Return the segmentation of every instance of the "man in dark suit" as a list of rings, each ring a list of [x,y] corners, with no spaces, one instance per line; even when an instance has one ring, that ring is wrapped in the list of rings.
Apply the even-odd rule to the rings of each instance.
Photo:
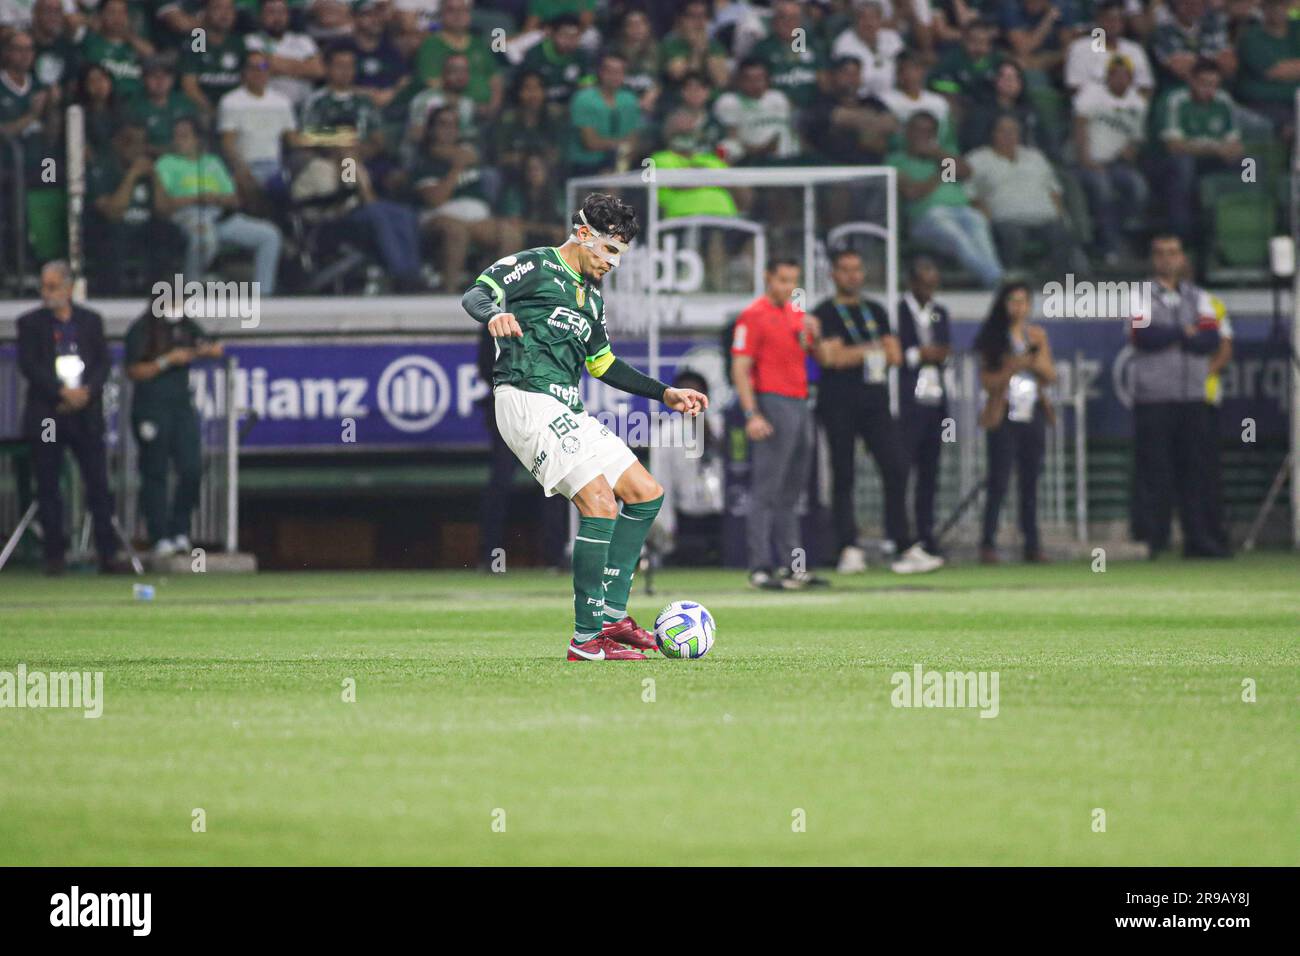
[[[41,293],[44,305],[18,317],[18,366],[28,385],[22,426],[33,444],[32,457],[37,483],[39,517],[44,534],[46,573],[57,574],[63,570],[66,541],[63,524],[63,503],[59,482],[64,449],[70,449],[78,462],[85,488],[87,505],[93,517],[96,547],[102,571],[119,571],[117,537],[112,523],[113,503],[107,482],[102,391],[112,367],[100,315],[71,303],[72,279],[66,262],[47,262],[41,273]]]
[[[904,358],[899,370],[899,406],[905,458],[909,472],[915,471],[914,506],[916,535],[928,553],[936,554],[937,543],[934,539],[934,514],[944,419],[949,415],[943,371],[951,353],[950,317],[947,310],[932,299],[940,283],[939,271],[931,259],[919,257],[912,261],[909,271],[909,288],[902,298],[898,312],[899,338]]]

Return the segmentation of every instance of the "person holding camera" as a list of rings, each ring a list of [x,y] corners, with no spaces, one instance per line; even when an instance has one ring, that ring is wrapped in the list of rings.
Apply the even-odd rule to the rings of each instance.
[[[1015,467],[1024,559],[1032,563],[1045,563],[1037,522],[1037,483],[1044,459],[1046,427],[1056,416],[1044,389],[1057,380],[1051,349],[1045,330],[1029,323],[1032,299],[1028,286],[1020,281],[1004,284],[997,294],[990,313],[976,334],[975,349],[979,354],[985,401],[978,423],[987,431],[987,486],[980,552],[980,563],[997,564],[999,559],[995,544],[1000,510]]]
[[[200,422],[189,388],[189,368],[195,360],[220,358],[224,353],[221,344],[209,339],[199,325],[163,296],[159,298],[129,327],[125,341],[126,376],[134,383],[131,406],[132,429],[139,447],[140,504],[153,547],[153,555],[158,558],[191,551],[190,528],[192,512],[198,502],[202,468]],[[168,501],[169,468],[174,466],[177,478],[174,496]]]

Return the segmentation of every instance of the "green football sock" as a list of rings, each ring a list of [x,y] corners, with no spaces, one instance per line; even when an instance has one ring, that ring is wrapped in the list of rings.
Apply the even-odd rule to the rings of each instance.
[[[626,616],[633,576],[647,535],[665,500],[661,495],[652,501],[640,503],[624,503],[621,513],[615,524],[608,551],[607,565],[604,569],[605,581],[605,618],[614,622]]]
[[[605,600],[604,596],[603,575],[611,540],[616,524],[616,519],[584,516],[580,519],[577,536],[574,542],[572,562],[573,568],[575,622],[575,639],[582,642],[598,635],[602,628]]]

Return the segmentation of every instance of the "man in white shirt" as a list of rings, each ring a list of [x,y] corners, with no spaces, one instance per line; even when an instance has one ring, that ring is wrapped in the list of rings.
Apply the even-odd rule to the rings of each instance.
[[[832,57],[850,56],[862,62],[862,85],[859,95],[881,97],[895,86],[895,60],[904,48],[903,40],[897,31],[883,26],[884,18],[881,5],[874,0],[870,0],[858,7],[855,25],[846,29],[837,36],[832,46]]]
[[[1074,98],[1074,136],[1079,179],[1087,195],[1092,215],[1097,227],[1098,250],[1108,265],[1117,264],[1120,258],[1120,229],[1125,209],[1139,215],[1145,208],[1148,196],[1147,186],[1136,164],[1138,151],[1144,136],[1148,103],[1134,86],[1132,64],[1120,54],[1111,59],[1104,85],[1088,84]]]
[[[292,105],[286,97],[268,86],[269,60],[265,53],[251,51],[245,60],[242,85],[223,96],[219,102],[217,124],[221,139],[222,152],[244,200],[255,205],[262,202],[265,193],[283,193],[288,190],[283,176],[283,145],[296,143],[296,123]]]
[[[1055,275],[1087,272],[1087,263],[1065,222],[1062,187],[1051,164],[1040,150],[1022,145],[1020,122],[1013,114],[1004,114],[994,122],[991,145],[973,150],[966,158],[971,171],[968,189],[973,205],[986,214],[991,222],[1002,262],[1008,269],[1029,267],[1024,255],[1024,246],[1031,241],[1043,247],[1051,258]]]
[[[1127,58],[1131,65],[1134,87],[1144,97],[1150,97],[1154,87],[1154,78],[1147,54],[1140,44],[1124,36],[1126,19],[1122,0],[1107,0],[1096,9],[1094,29],[1071,43],[1068,49],[1064,71],[1065,86],[1074,94],[1090,83],[1104,85],[1110,61],[1117,55]]]
[[[788,98],[779,91],[770,89],[767,65],[762,60],[751,59],[741,62],[737,70],[736,90],[723,93],[715,102],[714,113],[726,136],[722,144],[727,154],[725,158],[731,164],[744,160],[786,159],[799,153],[799,142],[794,127],[793,109]]]
[[[880,96],[881,100],[897,121],[900,129],[904,129],[913,114],[920,112],[930,113],[939,122],[939,141],[944,144],[951,142],[953,135],[949,121],[950,110],[948,100],[940,94],[924,88],[926,65],[919,55],[911,51],[904,51],[896,60],[896,87]]]
[[[263,0],[260,13],[260,31],[247,37],[246,45],[249,50],[257,50],[267,54],[270,66],[270,88],[284,96],[296,107],[309,95],[315,84],[324,78],[325,72],[323,60],[316,42],[307,34],[289,31],[290,15],[287,0]]]

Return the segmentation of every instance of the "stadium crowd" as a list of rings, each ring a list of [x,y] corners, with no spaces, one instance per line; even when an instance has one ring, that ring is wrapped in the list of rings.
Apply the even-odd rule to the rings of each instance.
[[[371,280],[393,290],[461,289],[472,266],[507,251],[563,238],[563,182],[569,176],[638,168],[647,157],[666,169],[728,165],[889,164],[898,168],[909,247],[961,268],[953,281],[993,288],[1007,272],[1121,267],[1140,256],[1151,233],[1168,230],[1198,250],[1209,232],[1196,187],[1214,172],[1237,174],[1250,143],[1283,143],[1293,135],[1293,97],[1300,78],[1300,3],[1282,0],[818,0],[637,2],[630,0],[186,0],[0,0],[0,137],[23,144],[30,222],[55,209],[43,195],[60,190],[66,105],[84,106],[89,189],[84,224],[92,287],[103,293],[132,291],[174,268],[197,274],[232,249],[247,255],[264,294],[303,287],[343,239],[360,240],[373,260]],[[716,190],[664,195],[664,213],[738,214],[738,198]]]

